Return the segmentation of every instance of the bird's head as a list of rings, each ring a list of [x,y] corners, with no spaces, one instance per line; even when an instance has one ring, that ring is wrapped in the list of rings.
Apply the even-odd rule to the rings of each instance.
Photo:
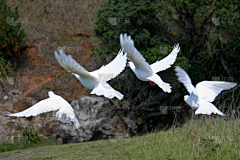
[[[132,68],[130,69],[134,71],[135,70],[135,66],[133,62],[131,61],[127,63],[127,67],[128,67]]]
[[[184,101],[186,102],[189,96],[187,95],[184,96]]]
[[[55,95],[53,91],[49,91],[48,94],[50,98],[52,96]]]

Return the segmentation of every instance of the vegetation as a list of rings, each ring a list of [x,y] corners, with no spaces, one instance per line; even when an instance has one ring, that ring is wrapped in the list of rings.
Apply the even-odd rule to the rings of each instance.
[[[7,141],[1,143],[0,146],[0,152],[4,152],[19,149],[24,149],[34,147],[36,147],[48,145],[52,145],[56,144],[55,141],[56,140],[47,141],[40,139],[43,135],[38,133],[38,131],[31,128],[28,128],[12,136],[9,136]]]
[[[176,42],[180,43],[181,50],[178,55],[176,62],[174,64],[182,67],[188,72],[194,85],[203,80],[233,81],[239,83],[240,79],[239,73],[240,67],[236,59],[240,59],[240,41],[239,22],[240,14],[239,1],[233,1],[195,0],[190,2],[186,0],[153,0],[141,1],[109,0],[98,10],[94,28],[96,34],[102,41],[102,48],[97,50],[103,58],[108,54],[115,55],[120,48],[119,37],[119,33],[126,33],[131,36],[136,47],[150,64],[167,56],[171,51]],[[111,81],[111,85],[120,91],[125,95],[125,101],[118,104],[123,108],[127,108],[131,107],[132,112],[138,113],[133,115],[127,112],[128,116],[133,118],[137,122],[139,118],[144,119],[142,123],[149,123],[160,114],[159,110],[159,106],[177,106],[182,105],[183,97],[187,92],[185,88],[178,82],[172,67],[166,71],[159,73],[164,82],[170,83],[173,89],[172,94],[167,94],[157,87],[153,87],[145,82],[139,81],[129,69],[126,69],[123,74]],[[233,92],[228,92],[228,94],[223,94],[216,99],[217,108],[219,107],[227,113],[232,113],[232,110],[237,110],[235,117],[239,111],[239,98],[240,90]],[[96,54],[95,50],[91,53]],[[185,105],[189,110],[191,108]]]
[[[214,118],[205,119],[203,116],[202,119],[190,121],[179,128],[172,128],[166,131],[162,131],[145,136],[121,139],[122,138],[116,139],[103,140],[92,142],[87,142],[83,143],[54,146],[49,146],[33,148],[21,150],[17,150],[4,153],[0,153],[0,158],[8,157],[10,159],[19,158],[26,159],[30,158],[33,159],[78,159],[76,158],[85,159],[173,159],[227,159],[239,159],[240,155],[239,136],[240,132],[239,125],[239,120],[235,121],[226,121],[222,119]]]
[[[6,0],[1,0],[0,3],[0,52],[0,76],[6,76],[6,75],[11,69],[11,65],[10,61],[13,59],[11,57],[16,55],[19,51],[19,47],[22,41],[26,34],[25,33],[21,28],[21,19],[19,15],[18,9],[16,6],[15,11],[11,11],[9,6],[6,5]]]

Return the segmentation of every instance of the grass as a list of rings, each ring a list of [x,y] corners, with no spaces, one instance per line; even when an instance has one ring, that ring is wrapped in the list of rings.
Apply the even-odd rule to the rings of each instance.
[[[239,137],[240,133],[239,124],[240,120],[230,121],[226,121],[220,118],[214,119],[204,119],[204,117],[199,120],[191,120],[179,128],[172,128],[166,131],[162,131],[144,136],[124,139],[116,139],[104,140],[74,144],[61,145],[57,146],[48,146],[11,151],[4,153],[0,153],[0,160],[5,158],[10,159],[18,158],[27,159],[25,158],[44,159],[166,159],[171,160],[178,159],[215,159],[240,159],[240,154]]]
[[[30,145],[28,144],[24,144],[22,143],[17,145],[15,144],[7,144],[5,143],[0,145],[0,152],[4,152],[11,151],[19,149],[35,148],[37,147],[46,146],[56,145],[54,144],[56,144],[56,140],[54,139],[50,139],[52,140],[41,140],[37,143],[30,143]]]

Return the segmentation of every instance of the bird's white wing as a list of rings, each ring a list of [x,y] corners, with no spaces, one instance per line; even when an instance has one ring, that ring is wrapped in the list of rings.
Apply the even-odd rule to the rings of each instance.
[[[79,64],[75,59],[73,59],[71,55],[67,55],[61,50],[59,50],[60,54],[59,55],[57,51],[54,52],[56,60],[57,60],[61,67],[62,67],[69,72],[79,75],[83,77],[91,79],[98,80],[98,79],[90,74],[89,73],[86,69]]]
[[[203,99],[199,99],[199,107],[195,112],[195,114],[204,114],[211,115],[211,113],[218,114],[222,116],[226,115],[220,111],[211,103]]]
[[[150,66],[146,61],[145,59],[140,52],[136,49],[134,45],[134,41],[131,38],[131,36],[127,36],[126,32],[123,36],[123,34],[120,34],[120,41],[121,47],[124,51],[125,52],[127,53],[127,57],[134,63],[135,67],[139,69],[140,70],[147,71],[145,72],[153,73],[153,72]]]
[[[98,74],[104,74],[102,78],[104,78],[104,81],[107,81],[114,78],[123,71],[126,65],[127,60],[127,56],[126,55],[128,54],[123,54],[123,50],[120,50],[118,54],[114,59],[113,61],[112,61],[108,64],[104,66],[103,66],[99,69],[92,72],[91,72],[95,77],[99,77],[100,75]]]
[[[196,85],[197,95],[198,93],[199,98],[204,99],[210,102],[213,102],[216,97],[221,93],[221,91],[230,89],[236,86],[238,84],[233,82],[216,81],[202,81]]]
[[[195,88],[192,84],[190,77],[188,75],[185,70],[178,66],[175,66],[176,76],[177,76],[179,81],[184,85],[189,93],[189,94],[194,93],[196,96],[197,94],[197,92]]]
[[[154,63],[150,65],[154,73],[156,73],[160,71],[166,70],[166,69],[171,67],[172,63],[173,65],[177,57],[177,55],[180,50],[179,44],[178,43],[176,44],[175,45],[172,51],[168,56],[161,60],[157,61]]]
[[[60,105],[59,105],[53,101],[52,102],[51,98],[47,98],[47,99],[42,100],[35,104],[31,107],[21,112],[17,113],[6,114],[9,116],[24,117],[26,117],[35,116],[40,114],[46,112],[57,110],[60,108]]]

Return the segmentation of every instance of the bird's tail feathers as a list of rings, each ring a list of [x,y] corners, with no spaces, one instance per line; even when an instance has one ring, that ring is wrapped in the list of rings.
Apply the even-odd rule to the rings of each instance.
[[[75,126],[75,128],[80,128],[81,126],[78,120],[77,119],[76,117],[75,120],[73,122]]]
[[[165,92],[166,92],[170,93],[171,91],[171,87],[169,83],[167,83],[163,82],[161,78],[156,74],[154,74],[154,75],[147,78],[148,79],[152,81],[156,84]]]
[[[204,114],[211,115],[211,113],[218,114],[222,116],[226,115],[219,110],[211,103],[205,100],[199,100],[199,107],[195,112],[195,114]]]
[[[56,118],[59,120],[63,123],[71,123],[71,120],[61,119],[63,118]]]
[[[108,98],[112,99],[114,97],[118,98],[119,100],[123,99],[124,95],[123,95],[119,92],[113,89],[109,84],[105,83],[104,85],[100,84],[95,88],[92,90],[91,94],[95,94],[99,96],[102,95]]]
[[[69,108],[67,109],[60,109],[60,110],[56,112],[56,115],[57,119],[64,123],[71,123],[71,121],[73,122],[76,128],[79,128],[80,126],[80,124],[76,117],[74,113],[74,111],[71,107],[71,109]]]

